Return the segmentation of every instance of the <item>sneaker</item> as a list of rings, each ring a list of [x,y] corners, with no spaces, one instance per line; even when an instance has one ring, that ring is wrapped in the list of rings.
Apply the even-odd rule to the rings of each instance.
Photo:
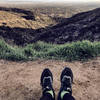
[[[42,87],[43,93],[43,94],[48,93],[50,93],[47,91],[52,91],[50,92],[53,97],[55,98],[55,95],[52,84],[53,84],[53,76],[51,72],[47,67],[46,69],[44,69],[41,75],[41,83],[40,83]]]
[[[60,99],[61,100],[60,97],[61,99],[61,92],[63,91],[67,93],[72,95],[72,88],[73,78],[73,74],[71,69],[67,67],[65,67],[61,74],[60,79],[61,83],[61,87],[58,95],[58,100]]]

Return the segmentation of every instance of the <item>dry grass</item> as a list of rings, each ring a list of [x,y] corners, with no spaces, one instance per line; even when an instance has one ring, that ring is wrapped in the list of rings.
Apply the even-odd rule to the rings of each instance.
[[[0,26],[5,25],[13,28],[14,27],[25,28],[29,28],[36,29],[48,26],[52,24],[56,24],[56,22],[48,16],[46,15],[41,14],[39,15],[40,14],[35,14],[35,20],[28,20],[22,17],[23,16],[25,15],[21,13],[19,14],[14,12],[0,11]]]

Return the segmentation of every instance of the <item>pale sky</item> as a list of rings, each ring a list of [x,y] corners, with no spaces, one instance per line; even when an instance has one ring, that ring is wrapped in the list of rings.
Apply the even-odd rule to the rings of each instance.
[[[17,1],[21,1],[19,2],[24,1],[31,1],[35,2],[33,1],[38,2],[100,2],[100,0],[0,0],[0,1],[4,2]]]

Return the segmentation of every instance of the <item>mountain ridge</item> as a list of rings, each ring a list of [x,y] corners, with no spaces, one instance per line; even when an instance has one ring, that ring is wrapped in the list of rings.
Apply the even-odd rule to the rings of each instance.
[[[43,33],[41,31],[40,35],[39,32],[37,38],[36,36],[36,41],[40,40],[41,41],[51,42],[60,44],[68,42],[76,41],[79,40],[79,41],[82,40],[99,41],[100,39],[100,34],[99,36],[100,30],[100,8],[98,8],[87,12],[83,12],[75,15],[70,18],[65,19],[62,23],[56,25],[50,28],[48,28],[44,31],[47,31]],[[52,38],[52,42],[51,40]],[[47,35],[48,34],[50,35]],[[47,37],[49,38],[46,38]]]

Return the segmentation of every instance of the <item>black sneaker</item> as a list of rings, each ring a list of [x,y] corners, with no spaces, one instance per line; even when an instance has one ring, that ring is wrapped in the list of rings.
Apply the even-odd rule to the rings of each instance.
[[[61,93],[62,91],[66,91],[68,93],[72,95],[72,88],[73,78],[73,74],[71,69],[67,67],[65,67],[61,74],[60,79],[61,83],[61,87],[58,95],[58,100],[61,100]]]
[[[53,76],[51,72],[47,67],[46,69],[44,69],[41,75],[41,83],[40,83],[42,87],[43,92],[43,96],[46,92],[47,94],[47,91],[51,91],[50,90],[54,93],[52,94],[55,99],[55,95],[52,84],[53,84]]]

